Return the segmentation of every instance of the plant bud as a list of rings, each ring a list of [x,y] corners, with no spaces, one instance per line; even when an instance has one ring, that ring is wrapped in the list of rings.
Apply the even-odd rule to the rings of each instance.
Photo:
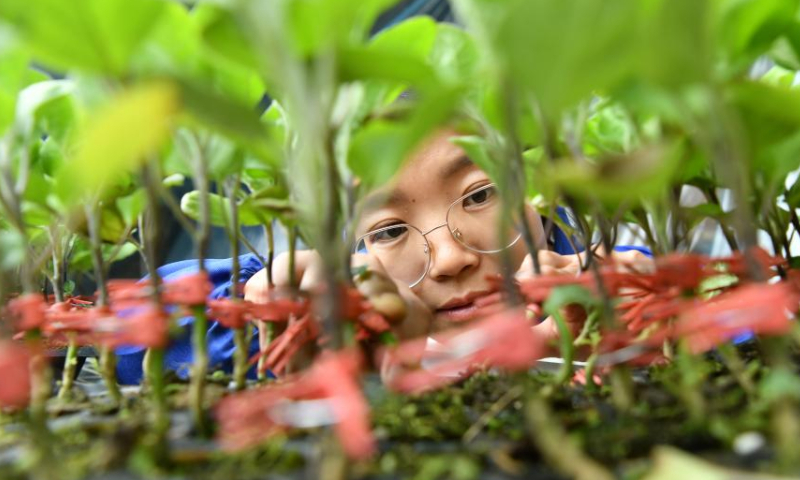
[[[355,281],[358,289],[361,294],[368,298],[385,293],[397,293],[398,291],[397,287],[394,282],[384,276],[370,271],[368,271],[363,274],[356,277]]]
[[[376,311],[385,317],[389,322],[394,323],[401,321],[406,315],[407,310],[406,303],[398,293],[385,292],[368,298],[374,309]]]

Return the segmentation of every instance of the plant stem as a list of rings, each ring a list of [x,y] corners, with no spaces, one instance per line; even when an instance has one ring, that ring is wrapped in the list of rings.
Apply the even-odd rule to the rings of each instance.
[[[240,240],[238,206],[236,195],[239,188],[240,176],[238,174],[225,183],[225,187],[229,205],[229,218],[226,217],[226,228],[229,234],[229,240],[231,245],[232,265],[231,281],[232,285],[231,300],[239,302],[239,283],[240,279],[239,244]],[[251,326],[247,323],[244,328],[234,329],[234,340],[235,348],[233,360],[234,364],[233,377],[235,390],[240,391],[246,387],[246,375],[248,368],[249,344],[246,333]]]
[[[559,334],[559,340],[560,352],[563,362],[556,376],[554,381],[556,385],[564,385],[572,379],[574,372],[573,364],[574,354],[573,336],[564,318],[558,308],[550,313],[556,324]]]
[[[249,325],[244,328],[237,328],[233,330],[235,350],[234,353],[234,364],[233,377],[235,390],[240,391],[244,389],[246,385],[246,375],[248,367],[248,343],[246,340],[246,332],[249,327]]]
[[[259,330],[259,348],[260,352],[265,351],[274,338],[274,324],[271,322],[261,322],[262,327]],[[266,379],[266,373],[263,367],[267,357],[263,355],[259,355],[257,370],[258,372],[258,378],[261,382]]]
[[[107,285],[107,274],[102,253],[102,240],[100,236],[100,214],[98,210],[96,201],[88,202],[85,209],[90,240],[92,258],[98,293],[96,308],[103,308],[109,306],[109,301]],[[113,405],[118,407],[122,398],[116,379],[116,361],[114,353],[109,347],[102,347],[99,362],[100,372],[106,386]]]
[[[270,223],[263,226],[267,241],[267,246],[268,250],[267,255],[266,269],[268,288],[271,289],[274,287],[273,275],[273,271],[272,271],[275,253],[273,224]]]
[[[626,365],[615,365],[612,369],[609,375],[611,383],[611,399],[616,409],[620,412],[626,412],[634,405],[634,396],[632,378],[630,370]]]
[[[506,125],[509,141],[510,156],[511,160],[510,165],[506,170],[509,176],[506,187],[512,187],[512,191],[519,217],[519,226],[529,254],[531,255],[534,274],[538,276],[541,272],[541,267],[538,255],[538,247],[531,231],[527,216],[527,211],[525,201],[525,190],[527,179],[525,174],[524,161],[522,150],[518,137],[518,121],[516,113],[518,109],[518,101],[515,90],[509,82],[505,89],[505,103]]]
[[[594,375],[595,373],[596,363],[599,356],[597,351],[593,351],[587,360],[584,370],[586,382],[585,387],[586,391],[590,393],[594,393],[598,391],[598,386],[595,382]]]
[[[72,390],[78,361],[77,356],[77,343],[74,332],[67,333],[68,343],[67,351],[65,355],[61,386],[57,395],[60,400],[70,401],[72,397]]]
[[[680,386],[679,395],[687,409],[690,421],[696,424],[700,424],[704,421],[707,408],[705,399],[702,394],[701,389],[704,378],[704,374],[697,369],[697,358],[689,352],[685,345],[681,343],[678,347],[676,358],[676,365],[678,368]]]
[[[206,378],[209,364],[207,339],[208,321],[205,310],[205,305],[190,307],[195,317],[192,329],[193,362],[191,370],[189,393],[190,398],[189,402],[196,428],[202,437],[210,434],[210,428],[207,421],[204,409],[204,401]],[[205,256],[208,246],[211,225],[210,216],[208,167],[203,147],[197,135],[193,133],[190,137],[192,150],[191,154],[193,174],[195,185],[199,193],[199,208],[198,225],[193,239],[196,250],[197,263],[199,272],[205,272]]]
[[[143,369],[146,385],[149,386],[152,405],[154,443],[153,458],[162,465],[164,461],[166,437],[170,425],[163,370],[164,348],[148,348],[143,359]],[[161,281],[155,262],[157,253],[158,229],[159,218],[158,211],[159,203],[158,188],[155,184],[161,180],[154,173],[153,161],[143,167],[142,176],[148,203],[147,218],[140,217],[139,222],[143,255],[142,256],[148,271],[148,275],[152,293],[152,301],[158,308],[162,308],[160,293],[159,289]]]
[[[144,362],[145,366],[145,375],[151,391],[151,397],[153,409],[152,414],[152,421],[154,437],[154,453],[157,459],[163,460],[166,452],[166,436],[170,425],[168,413],[168,407],[164,379],[164,348],[149,348],[146,353]]]
[[[718,347],[717,350],[726,366],[748,397],[748,398],[753,399],[756,393],[756,389],[751,377],[746,373],[746,366],[735,346],[728,343],[724,343]]]
[[[790,393],[785,393],[771,402],[771,432],[775,445],[778,466],[785,472],[796,472],[800,462],[800,452],[797,448],[797,439],[800,435],[800,413],[797,399]],[[781,375],[788,379],[796,375],[796,367],[791,355],[791,340],[784,337],[763,338],[762,347],[766,362],[772,367],[772,375]]]
[[[490,421],[497,416],[500,412],[524,393],[524,388],[520,385],[515,385],[504,393],[497,401],[493,403],[489,409],[481,415],[475,423],[466,431],[462,437],[462,442],[466,444],[471,442]]]
[[[290,287],[295,288],[298,286],[296,277],[295,260],[297,244],[297,229],[294,225],[287,228],[288,246],[288,282]]]
[[[189,397],[190,407],[197,431],[203,436],[210,435],[210,430],[204,408],[204,397],[206,382],[206,374],[209,365],[207,337],[208,321],[204,305],[192,307],[192,312],[194,316],[194,322],[192,330],[193,357],[192,374],[189,390]]]
[[[52,246],[51,251],[53,273],[52,284],[55,303],[60,303],[64,301],[64,282],[62,269],[63,259],[63,252],[61,246],[61,239],[57,232],[58,227],[51,225],[48,231],[50,242]]]
[[[528,397],[525,407],[525,418],[528,432],[546,462],[554,468],[568,477],[574,478],[578,480],[611,480],[615,477],[607,469],[584,453],[579,447],[574,444],[555,416],[549,404],[538,393],[534,393]]]
[[[274,289],[273,272],[274,252],[275,254],[273,222],[263,224],[264,231],[267,239],[267,250],[268,248],[266,267],[268,290]],[[259,349],[262,353],[268,347],[274,337],[274,325],[270,322],[259,321]],[[289,246],[290,255],[289,262],[290,263],[289,272],[290,284],[293,285],[294,279],[292,272],[294,272],[294,257],[295,253],[294,239],[289,239]],[[266,379],[266,373],[263,367],[266,360],[266,356],[260,355],[258,360],[257,371],[258,378],[261,382]]]

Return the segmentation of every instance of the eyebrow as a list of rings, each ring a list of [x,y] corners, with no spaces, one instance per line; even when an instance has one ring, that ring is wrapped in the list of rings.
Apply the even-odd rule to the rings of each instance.
[[[396,205],[400,204],[409,203],[409,198],[403,191],[393,190],[385,195],[379,195],[369,198],[366,204],[367,208],[371,208]],[[444,165],[438,172],[438,176],[444,180],[475,164],[467,155],[461,155]]]
[[[469,157],[465,155],[461,155],[441,168],[438,174],[440,178],[445,180],[454,175],[462,170],[474,165],[474,163]]]

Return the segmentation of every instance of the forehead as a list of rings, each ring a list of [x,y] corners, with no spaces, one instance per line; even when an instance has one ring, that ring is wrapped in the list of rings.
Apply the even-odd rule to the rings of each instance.
[[[413,192],[437,187],[439,185],[449,183],[457,173],[475,167],[461,148],[449,140],[457,134],[450,129],[437,131],[422,143],[410,157],[400,170],[392,183],[391,188],[399,192]]]
[[[390,183],[369,194],[365,200],[364,214],[370,218],[372,213],[384,212],[388,209],[395,211],[399,208],[406,212],[413,204],[430,206],[445,202],[451,202],[457,190],[461,188],[460,184],[465,175],[471,176],[479,170],[467,156],[464,150],[449,140],[458,135],[453,129],[443,129],[432,134],[416,149]]]

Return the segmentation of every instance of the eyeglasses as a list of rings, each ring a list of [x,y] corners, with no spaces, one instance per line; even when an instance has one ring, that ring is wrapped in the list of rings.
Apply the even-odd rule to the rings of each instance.
[[[496,253],[513,246],[522,235],[516,231],[504,238],[499,234],[497,226],[503,210],[495,184],[489,184],[471,191],[455,200],[448,208],[445,218],[445,222],[424,232],[412,225],[404,223],[387,226],[369,232],[359,237],[356,242],[354,252],[375,256],[386,269],[389,276],[399,281],[407,282],[411,288],[420,283],[427,274],[431,264],[431,250],[426,236],[439,228],[446,227],[454,239],[468,249],[480,253]]]

